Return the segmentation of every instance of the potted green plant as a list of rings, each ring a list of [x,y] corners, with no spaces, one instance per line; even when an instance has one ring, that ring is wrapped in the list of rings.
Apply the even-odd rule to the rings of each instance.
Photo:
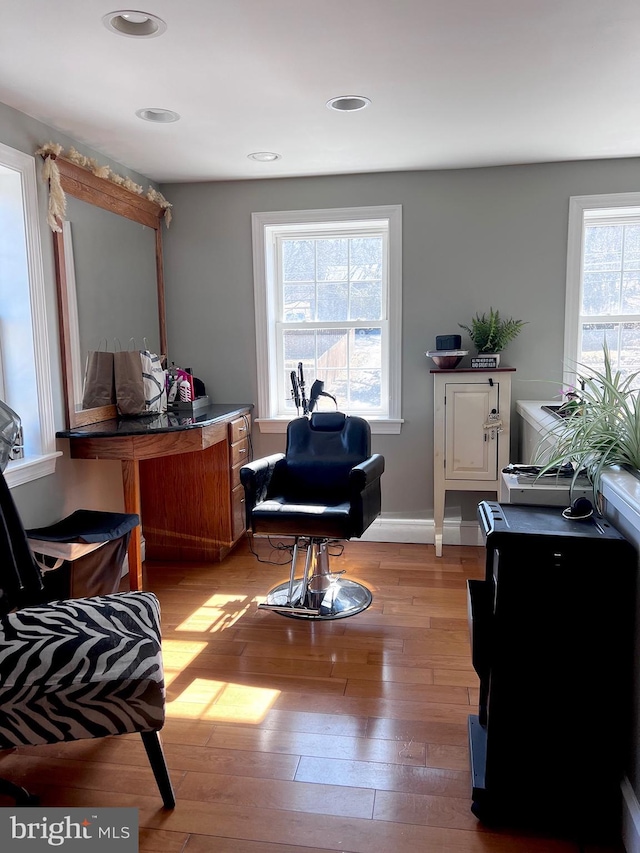
[[[488,314],[476,315],[471,321],[471,325],[457,324],[469,334],[473,345],[477,351],[478,355],[491,357],[495,357],[495,367],[499,362],[499,355],[504,349],[520,332],[525,322],[511,318],[505,319],[501,317],[499,311],[490,308]]]
[[[636,472],[640,467],[640,404],[638,392],[640,372],[625,375],[612,369],[609,349],[604,343],[604,366],[602,371],[580,365],[583,371],[578,374],[579,400],[578,392],[572,393],[574,405],[571,413],[554,424],[545,436],[547,450],[552,445],[550,455],[546,457],[541,474],[570,462],[574,469],[573,483],[583,469],[593,485],[594,495],[597,502],[603,470],[613,466],[622,466]],[[543,451],[541,446],[539,452],[540,457]]]

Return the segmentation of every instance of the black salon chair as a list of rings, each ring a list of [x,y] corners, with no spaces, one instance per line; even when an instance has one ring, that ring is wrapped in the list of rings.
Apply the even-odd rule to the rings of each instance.
[[[313,412],[310,417],[297,418],[288,424],[286,451],[257,460],[241,468],[240,477],[245,490],[247,527],[256,536],[294,537],[289,580],[272,589],[262,607],[293,617],[308,619],[335,619],[354,615],[368,607],[372,599],[370,591],[361,584],[331,573],[329,566],[329,543],[334,540],[346,540],[360,536],[380,513],[381,503],[380,478],[384,470],[384,457],[371,453],[371,433],[367,420],[337,412]],[[303,577],[295,578],[299,548],[307,548]]]

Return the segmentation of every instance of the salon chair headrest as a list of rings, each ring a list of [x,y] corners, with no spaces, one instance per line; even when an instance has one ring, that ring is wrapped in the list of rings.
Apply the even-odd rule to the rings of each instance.
[[[339,412],[312,412],[310,422],[310,429],[318,431],[341,431],[344,427],[346,419],[346,414]]]

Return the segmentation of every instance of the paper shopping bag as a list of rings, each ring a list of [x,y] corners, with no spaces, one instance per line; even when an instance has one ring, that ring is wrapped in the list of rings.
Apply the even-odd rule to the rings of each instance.
[[[145,410],[145,394],[140,351],[136,350],[118,351],[113,354],[116,403],[119,414],[123,416],[131,416],[143,414]]]
[[[84,382],[82,405],[83,409],[112,405],[116,402],[114,376],[114,354],[106,351],[89,351],[87,357]]]

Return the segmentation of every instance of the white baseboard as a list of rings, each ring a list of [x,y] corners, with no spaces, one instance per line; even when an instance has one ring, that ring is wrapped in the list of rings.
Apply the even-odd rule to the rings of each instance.
[[[640,853],[640,805],[630,782],[626,776],[622,780],[621,787],[623,800],[622,807],[622,840],[627,853]]]
[[[360,538],[364,541],[433,544],[435,540],[435,528],[433,519],[421,519],[380,517],[376,519]],[[475,521],[464,521],[457,519],[445,519],[443,533],[443,544],[448,545],[462,545],[481,546],[483,542],[479,526]]]

